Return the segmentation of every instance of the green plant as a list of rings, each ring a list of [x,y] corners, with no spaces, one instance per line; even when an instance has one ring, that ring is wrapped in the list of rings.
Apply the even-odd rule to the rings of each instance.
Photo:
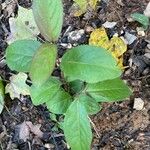
[[[61,0],[53,1],[55,0],[33,0],[33,13],[37,24],[42,35],[49,42],[41,43],[37,41],[29,40],[23,40],[17,41],[8,46],[6,53],[6,62],[10,69],[20,72],[28,72],[32,82],[30,89],[30,93],[33,104],[37,105],[45,103],[50,112],[57,114],[64,114],[64,119],[63,128],[66,139],[72,150],[90,150],[90,147],[92,139],[92,132],[88,115],[93,115],[100,111],[101,108],[99,102],[114,102],[119,101],[127,97],[131,94],[130,90],[120,78],[121,73],[114,58],[105,49],[93,46],[85,45],[80,46],[67,50],[66,54],[62,58],[60,66],[62,73],[62,77],[58,78],[51,75],[55,67],[55,63],[57,58],[57,47],[55,43],[58,39],[62,27],[63,13],[63,8]]]
[[[143,14],[138,13],[134,13],[132,14],[131,15],[132,19],[138,22],[144,26],[142,27],[146,30],[147,30],[150,22],[149,23],[149,18]]]

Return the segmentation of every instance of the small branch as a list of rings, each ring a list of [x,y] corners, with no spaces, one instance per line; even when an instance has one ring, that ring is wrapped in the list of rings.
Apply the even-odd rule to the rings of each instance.
[[[100,136],[96,127],[92,120],[91,121],[90,117],[88,117],[92,126],[93,126],[94,131],[96,132],[97,138],[100,138]]]

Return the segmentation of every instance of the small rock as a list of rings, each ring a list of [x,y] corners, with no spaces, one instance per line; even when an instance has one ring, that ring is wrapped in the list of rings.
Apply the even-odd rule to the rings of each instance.
[[[144,15],[148,17],[150,17],[150,2],[149,2],[145,10],[144,11]]]
[[[145,51],[145,53],[150,53],[150,49],[146,48]]]
[[[108,28],[110,29],[115,27],[117,23],[118,22],[112,22],[106,21],[103,25],[103,27]]]
[[[68,34],[68,40],[71,44],[72,43],[76,42],[80,40],[84,34],[84,30],[82,28],[81,30],[77,30],[73,31]]]
[[[130,45],[138,38],[134,35],[129,33],[130,32],[125,32],[125,35],[124,36],[129,45]]]
[[[135,58],[134,56],[132,60],[134,64],[134,65],[138,67],[138,71],[143,72],[147,65],[147,62],[144,61],[147,61],[146,57],[140,56],[135,56]]]
[[[149,74],[150,72],[150,68],[148,66],[143,72],[142,74],[145,76]]]
[[[125,75],[127,76],[131,75],[131,69],[129,69],[125,71]]]
[[[121,1],[123,0],[117,0],[117,3],[121,6],[125,6],[125,4]]]
[[[52,144],[46,143],[45,145],[45,149],[46,148],[50,150],[55,148],[56,147]]]
[[[93,27],[89,26],[88,25],[85,29],[86,33],[87,31],[88,33],[93,31],[95,29]]]
[[[137,27],[136,29],[139,36],[145,36],[145,33],[144,28],[140,27]]]
[[[140,98],[135,98],[134,100],[134,104],[133,108],[137,110],[142,110],[144,106],[144,101]]]
[[[147,44],[147,48],[150,49],[150,44]]]
[[[134,22],[133,18],[130,16],[126,16],[127,21],[130,22]]]
[[[148,58],[149,60],[150,58],[150,53],[145,53],[144,56]]]
[[[150,53],[145,53],[144,56],[144,62],[148,65],[150,65]]]
[[[72,46],[70,43],[61,43],[60,45],[65,48],[69,49],[73,47]]]

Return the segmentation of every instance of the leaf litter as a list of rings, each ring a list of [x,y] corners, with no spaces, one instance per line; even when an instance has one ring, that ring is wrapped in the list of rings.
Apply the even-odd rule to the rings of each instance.
[[[127,46],[126,44],[120,37],[114,36],[109,40],[108,36],[104,27],[102,27],[97,29],[96,29],[92,32],[90,36],[89,43],[91,45],[93,45],[97,46],[102,47],[109,51],[116,60],[118,64],[118,66],[122,69],[124,68],[123,63],[123,55],[127,50]]]
[[[5,88],[5,93],[9,93],[11,98],[11,99],[18,98],[19,100],[20,96],[21,95],[25,95],[23,96],[28,95],[30,95],[29,88],[29,87],[26,83],[27,78],[27,74],[21,72],[16,75],[12,75],[10,78],[10,83],[7,84]]]
[[[24,121],[24,122],[18,125],[17,127],[19,135],[19,139],[22,139],[25,143],[29,138],[30,140],[30,135],[31,133],[38,137],[38,138],[42,138],[43,134],[44,133],[40,130],[41,124],[39,124],[33,125],[31,121]]]
[[[22,7],[19,7],[18,10],[18,16],[15,18],[10,18],[9,21],[11,34],[8,36],[7,41],[10,44],[17,40],[28,39],[33,39],[31,40],[35,39],[36,41],[36,38],[39,33],[39,31],[35,22],[34,19],[32,12],[32,10],[30,9],[26,9]]]
[[[146,108],[145,108],[141,111],[132,111],[133,107],[132,104],[132,100],[129,102],[124,102],[120,104],[113,104],[107,105],[105,109],[99,114],[95,117],[95,123],[99,133],[100,133],[100,138],[98,139],[94,139],[95,143],[97,143],[93,146],[97,148],[108,149],[123,148],[124,146],[128,148],[137,149],[150,146],[147,143],[149,140],[148,136],[143,135],[145,134],[149,135],[149,118],[146,116],[149,116],[146,111],[150,108],[149,105],[145,99],[143,99],[145,103]],[[143,94],[146,98],[146,89],[143,89],[140,84],[133,86],[135,93],[135,95],[140,94],[140,98]],[[122,2],[126,8],[130,9],[129,8],[127,3],[125,2],[129,1],[129,5],[133,5],[132,9],[134,9],[134,5],[137,7],[140,1],[141,7],[139,8],[144,8],[143,3],[144,5],[146,0],[144,0],[142,4],[141,1],[137,0],[135,4],[133,3],[135,2],[127,0]],[[133,50],[131,45],[131,50],[132,50],[134,55],[138,50],[141,56],[141,53],[145,50],[145,46],[141,49],[135,45],[135,47]],[[128,75],[133,79],[137,80],[139,79],[135,79],[133,66],[129,66],[132,67],[128,70],[131,71]],[[77,28],[82,28],[82,23],[78,24]],[[113,1],[108,2],[115,8],[113,4]],[[140,92],[138,91],[138,87],[142,88]],[[128,51],[126,55],[130,55],[130,51]],[[143,76],[139,76],[142,78],[142,83],[144,84],[143,80]],[[114,132],[118,135],[118,137],[114,136]],[[142,42],[139,41],[138,37],[138,41],[142,46]],[[104,116],[108,116],[106,121]],[[124,8],[125,7],[122,7],[121,8],[123,12]],[[101,11],[98,16],[101,17]],[[144,80],[147,80],[147,77],[145,76]],[[3,116],[4,122],[6,118],[5,116],[5,118]],[[134,141],[130,141],[130,138],[134,139],[132,140]],[[145,36],[142,37],[145,41]],[[128,115],[128,119],[126,119],[127,114]],[[124,132],[122,132],[122,127],[124,130]],[[144,33],[144,35],[147,35],[147,33]],[[122,144],[126,142],[126,145]],[[10,131],[11,130],[7,128],[7,130],[9,130]],[[108,21],[112,21],[114,20],[110,20]],[[96,26],[97,28],[100,26]],[[129,33],[133,33],[131,32],[129,31]],[[103,116],[100,114],[104,114]],[[132,131],[132,135],[130,135],[131,133]],[[128,81],[131,82],[132,84],[132,81]],[[131,123],[132,121],[133,125]],[[136,128],[137,130],[134,129]],[[124,138],[121,137],[123,136]]]

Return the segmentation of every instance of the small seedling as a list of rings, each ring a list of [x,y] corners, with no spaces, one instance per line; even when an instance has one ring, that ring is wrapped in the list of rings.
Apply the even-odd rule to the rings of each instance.
[[[46,40],[48,42],[40,43],[38,41],[28,40],[23,40],[17,41],[10,45],[8,47],[6,51],[6,61],[10,69],[20,72],[28,73],[32,82],[30,89],[31,98],[34,105],[46,104],[49,111],[55,114],[63,114],[64,116],[63,128],[66,139],[72,150],[90,150],[92,138],[92,133],[88,115],[93,115],[100,111],[101,107],[99,102],[115,102],[120,101],[126,98],[131,94],[130,90],[126,84],[120,79],[121,71],[118,67],[116,61],[108,51],[103,48],[93,46],[85,45],[78,46],[67,50],[67,51],[61,60],[60,67],[62,76],[58,78],[51,75],[54,69],[57,57],[57,46],[55,43],[58,39],[61,31],[63,19],[63,6],[61,0],[33,0],[33,13],[38,27],[42,35]]]

